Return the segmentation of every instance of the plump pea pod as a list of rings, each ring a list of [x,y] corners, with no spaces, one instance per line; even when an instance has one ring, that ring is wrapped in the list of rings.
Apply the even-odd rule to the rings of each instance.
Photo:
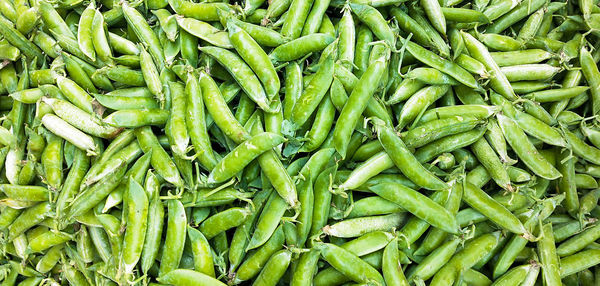
[[[126,170],[126,166],[120,166],[115,172],[110,175],[105,177],[94,185],[78,195],[74,200],[70,206],[68,217],[76,217],[81,215],[93,208],[110,194],[117,186],[120,182]]]
[[[447,152],[451,152],[457,149],[468,146],[472,144],[478,140],[484,135],[485,131],[485,126],[481,127],[478,127],[470,131],[444,137],[428,144],[417,150],[414,154],[418,161],[422,163],[429,161],[441,154]]]
[[[151,163],[156,172],[168,182],[179,187],[183,185],[183,183],[179,173],[175,165],[163,148],[159,143],[157,138],[149,127],[143,127],[136,129],[135,133],[140,146],[145,153],[151,152]]]
[[[587,245],[596,240],[600,233],[600,226],[597,224],[563,242],[556,248],[556,252],[559,257],[562,257],[572,255],[586,247]]]
[[[78,148],[84,150],[89,154],[96,154],[96,145],[92,137],[84,133],[71,125],[57,116],[50,114],[46,114],[42,119],[42,123],[48,130],[56,135],[61,137],[67,141],[74,145]]]
[[[314,1],[308,0],[293,0],[290,5],[289,11],[286,17],[285,17],[283,25],[281,29],[281,34],[285,37],[293,39],[300,37],[305,21],[308,16]]]
[[[489,252],[498,242],[500,236],[500,232],[492,232],[480,236],[474,239],[461,250],[454,255],[448,262],[433,278],[430,285],[448,285],[445,283],[453,283],[458,278],[457,273],[470,268]]]
[[[449,87],[448,85],[435,85],[433,86],[428,86],[418,91],[409,98],[405,103],[399,116],[397,128],[402,129],[410,123],[414,121],[427,107],[440,98],[448,91]]]
[[[196,229],[188,226],[187,230],[189,239],[191,244],[192,251],[194,256],[194,270],[202,273],[207,275],[211,277],[215,277],[214,266],[213,259],[210,246],[206,238],[203,233]]]
[[[278,227],[272,234],[272,236],[259,248],[244,261],[240,266],[237,271],[234,282],[239,282],[248,280],[258,275],[262,267],[273,254],[277,251],[281,249],[285,239],[285,236],[282,227]],[[268,203],[265,208],[269,206]]]
[[[473,36],[467,33],[462,32],[462,35],[468,50],[472,57],[483,63],[491,77],[490,82],[492,88],[497,92],[509,100],[513,100],[517,98],[508,80],[494,60],[491,56],[487,48]]]
[[[405,286],[409,285],[403,272],[400,262],[398,246],[398,242],[397,238],[392,240],[384,250],[383,255],[382,270],[384,279],[387,285],[396,285]]]
[[[258,247],[266,243],[276,230],[279,223],[285,212],[287,208],[287,204],[277,193],[273,193],[266,204],[260,216],[256,226],[255,230],[247,247],[247,250],[253,249]]]
[[[223,286],[227,285],[218,280],[207,275],[193,270],[185,269],[176,269],[162,275],[158,278],[159,282],[174,285],[178,285],[187,286],[196,285],[219,286]]]
[[[554,239],[552,233],[553,225],[549,223],[542,226],[540,233],[541,237],[537,244],[537,248],[540,259],[542,266],[542,275],[544,282],[548,285],[561,285],[560,279],[561,277],[559,261],[554,242]]]
[[[384,280],[380,273],[371,266],[353,254],[333,244],[327,243],[317,243],[314,247],[320,251],[322,257],[337,270],[352,279],[353,281],[358,282],[376,281],[377,283],[384,284]]]
[[[530,142],[521,128],[519,128],[515,121],[504,115],[498,114],[497,116],[499,124],[507,141],[521,160],[535,173],[540,176],[547,179],[555,179],[560,177],[560,173],[544,158]]]
[[[296,101],[291,116],[291,121],[298,127],[302,126],[309,118],[313,112],[317,109],[318,105],[324,97],[328,90],[333,80],[334,59],[330,56],[327,57],[315,75],[306,87],[304,91]]]
[[[357,237],[373,231],[388,231],[401,225],[405,217],[405,213],[394,213],[394,214],[378,216],[361,217],[357,218],[344,220],[331,225],[323,226],[322,232],[330,236],[346,238],[353,237]]]
[[[491,176],[498,185],[504,189],[509,191],[513,190],[508,172],[488,142],[485,138],[481,138],[472,145],[471,144],[471,149],[478,160],[486,169]]]
[[[252,137],[237,147],[230,153],[223,158],[215,167],[208,177],[208,182],[210,184],[223,182],[232,177],[241,170],[254,159],[263,153],[280,144],[284,141],[284,138],[278,135],[267,132],[256,135]]]
[[[133,274],[133,270],[140,259],[143,249],[145,236],[148,225],[147,217],[148,217],[149,206],[148,197],[146,192],[141,185],[131,178],[130,177],[127,195],[127,227],[124,235],[123,246],[123,251],[121,261],[126,274]]]
[[[391,28],[387,25],[385,20],[381,14],[378,10],[368,5],[350,3],[350,8],[355,15],[359,18],[359,20],[369,27],[375,36],[381,40],[385,41],[389,48],[395,47],[395,37]]]
[[[421,261],[421,262],[408,270],[407,276],[408,281],[420,280],[427,280],[435,275],[435,273],[445,265],[452,257],[460,243],[460,239],[454,239],[445,243],[435,250]]]
[[[311,285],[313,278],[316,273],[318,269],[317,264],[320,257],[320,253],[317,249],[313,249],[308,252],[302,254],[299,259],[295,269],[293,273],[290,285],[297,286],[306,286]]]
[[[369,65],[369,67],[361,77],[357,84],[357,88],[354,89],[349,97],[347,102],[341,112],[334,130],[334,145],[337,151],[344,157],[345,157],[349,142],[360,115],[364,111],[369,100],[374,92],[378,84],[373,84],[379,82],[386,67],[386,61],[388,57],[385,53],[381,57]]]
[[[560,277],[563,278],[583,270],[591,267],[600,263],[600,251],[597,249],[589,249],[564,258],[560,260]]]
[[[438,190],[448,188],[447,184],[438,178],[428,170],[421,165],[408,149],[400,137],[389,127],[380,125],[376,125],[377,133],[380,141],[385,151],[395,164],[401,171],[405,175],[412,181],[418,185],[431,190]]]
[[[167,204],[168,206],[168,217],[166,237],[164,242],[165,246],[161,256],[161,262],[159,272],[159,276],[162,276],[176,269],[180,262],[183,253],[185,241],[187,220],[184,208],[180,201],[176,200],[169,200]]]
[[[164,66],[165,60],[164,54],[160,43],[156,34],[152,31],[150,27],[145,20],[145,19],[136,9],[132,7],[127,3],[123,3],[121,6],[124,16],[124,17],[129,25],[131,27],[138,38],[141,39],[148,44],[149,51],[155,61],[159,70]]]
[[[274,281],[278,281],[282,278],[290,264],[292,257],[292,251],[285,249],[279,251],[271,256],[265,265],[261,272],[256,278],[253,285],[259,286],[276,285]]]
[[[466,183],[463,194],[463,198],[470,206],[479,211],[495,223],[517,234],[522,235],[527,238],[531,238],[531,234],[526,230],[521,222],[508,210],[479,188],[469,183]]]
[[[150,201],[148,209],[147,227],[145,235],[143,247],[140,260],[141,268],[143,273],[147,273],[150,268],[158,256],[160,242],[162,241],[162,236],[164,220],[164,206],[159,197],[159,190],[160,188],[158,180],[153,172],[149,171],[146,177],[145,190],[148,194]]]
[[[10,241],[14,240],[15,238],[36,225],[46,218],[47,216],[51,214],[51,204],[47,202],[43,202],[36,205],[25,210],[17,217],[15,219],[9,227],[8,226],[7,240]]]
[[[272,100],[276,96],[278,96],[280,85],[279,78],[268,56],[255,40],[246,32],[232,22],[228,22],[229,37],[237,51],[244,60],[256,74],[263,85],[268,98]]]
[[[275,48],[269,55],[270,59],[275,62],[285,62],[299,59],[313,52],[322,51],[336,39],[331,36],[326,34],[317,33],[298,38],[283,44]]]
[[[246,93],[259,107],[268,112],[277,112],[278,110],[273,108],[280,108],[270,106],[266,93],[257,77],[243,60],[233,53],[221,48],[213,47],[204,47],[200,50],[214,58],[226,68]]]
[[[432,225],[451,233],[458,233],[458,224],[452,215],[445,209],[425,196],[415,191],[400,184],[383,183],[381,184],[370,187],[371,190],[382,197],[398,204],[408,211]]]
[[[248,217],[250,213],[248,209],[240,208],[230,208],[230,209],[223,211],[212,216],[203,222],[200,226],[199,230],[209,239],[213,238],[220,233],[228,229],[236,227],[242,224]]]

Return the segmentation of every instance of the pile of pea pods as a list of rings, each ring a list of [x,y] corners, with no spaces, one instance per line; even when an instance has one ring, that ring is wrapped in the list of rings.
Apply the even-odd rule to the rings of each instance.
[[[600,6],[597,0],[247,0],[236,2],[225,0],[0,0],[0,286],[17,285],[184,285],[288,285],[471,286],[600,285],[600,69]]]

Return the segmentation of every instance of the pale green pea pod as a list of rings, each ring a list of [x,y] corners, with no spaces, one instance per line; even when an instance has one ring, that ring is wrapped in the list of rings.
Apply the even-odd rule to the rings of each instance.
[[[97,118],[74,105],[64,100],[44,97],[42,100],[51,106],[54,112],[54,113],[73,126],[85,132],[98,137],[110,139],[115,137],[120,131],[120,129],[105,125]]]
[[[42,119],[42,124],[49,130],[53,133],[59,136],[68,141],[80,149],[85,150],[88,154],[92,155],[96,155],[96,145],[92,137],[84,133],[78,129],[74,127],[65,121],[56,116],[51,114],[46,114]]]
[[[280,106],[271,106],[264,89],[257,77],[248,65],[238,56],[236,54],[224,49],[215,47],[203,47],[199,49],[214,58],[225,67],[242,88],[247,95],[262,109],[269,113],[279,112]]]
[[[255,40],[246,32],[231,21],[227,21],[227,27],[229,31],[229,37],[233,45],[238,53],[256,74],[263,85],[268,98],[272,100],[277,96],[279,96],[280,82],[276,71],[268,56]]]
[[[147,225],[148,208],[149,204],[146,192],[141,185],[131,178],[130,177],[127,195],[127,206],[128,208],[126,220],[127,226],[124,236],[121,261],[124,268],[125,274],[133,274],[133,270],[140,258],[143,248]]]
[[[177,22],[180,27],[192,35],[210,43],[218,47],[230,49],[234,47],[229,37],[227,32],[221,30],[216,28],[208,23],[200,21],[195,19],[189,18],[185,18],[181,16],[176,16]]]

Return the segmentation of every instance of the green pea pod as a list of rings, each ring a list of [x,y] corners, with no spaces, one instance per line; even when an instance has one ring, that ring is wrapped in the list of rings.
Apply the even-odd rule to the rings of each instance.
[[[124,16],[124,17],[129,25],[133,30],[137,37],[147,43],[150,53],[154,59],[158,66],[159,71],[163,67],[165,60],[161,45],[156,34],[152,31],[150,27],[145,20],[145,19],[136,9],[132,7],[127,3],[123,3],[121,6]]]
[[[555,179],[560,177],[560,173],[545,159],[540,154],[530,142],[521,128],[519,128],[515,121],[503,115],[499,114],[497,116],[499,124],[506,139],[517,155],[533,172],[542,177],[548,179]]]
[[[384,286],[384,280],[380,273],[371,266],[353,254],[333,244],[327,243],[317,243],[313,247],[320,251],[322,257],[337,270],[356,282],[361,282],[374,281]]]
[[[341,112],[334,130],[334,146],[343,159],[345,157],[350,139],[358,121],[360,115],[365,109],[372,95],[377,87],[382,75],[386,68],[386,61],[389,54],[384,53],[379,58],[369,65],[369,67],[361,77],[355,88],[349,97]]]
[[[205,236],[198,230],[188,226],[187,233],[188,231],[188,237],[190,241],[192,250],[194,257],[194,270],[212,277],[215,277],[214,267],[213,263],[213,259],[210,246]]]
[[[167,274],[177,268],[180,262],[183,252],[185,242],[187,221],[185,211],[180,201],[176,200],[170,200],[168,203],[168,221],[166,231],[166,237],[164,242],[165,246],[162,253],[159,273],[159,277]]]
[[[164,149],[159,143],[158,140],[149,127],[143,127],[136,129],[135,133],[141,148],[146,153],[152,152],[151,163],[156,172],[168,182],[178,187],[182,186],[183,183],[177,168]]]
[[[159,277],[158,280],[159,282],[173,285],[178,285],[187,286],[196,285],[219,286],[223,286],[227,285],[218,280],[207,275],[193,270],[183,269],[175,269]]]
[[[228,21],[227,25],[231,41],[236,50],[242,58],[256,74],[263,85],[268,98],[272,101],[275,96],[278,96],[280,85],[279,78],[272,63],[266,53],[252,37],[242,29],[232,22]]]
[[[304,91],[296,101],[291,116],[291,120],[297,127],[301,127],[309,118],[321,102],[333,80],[333,74],[334,62],[332,56],[327,56],[325,60],[315,75],[306,87]]]
[[[376,125],[377,133],[380,141],[385,151],[402,173],[418,185],[431,190],[438,190],[448,188],[448,185],[442,181],[421,165],[408,149],[404,143],[391,128],[386,126]]]

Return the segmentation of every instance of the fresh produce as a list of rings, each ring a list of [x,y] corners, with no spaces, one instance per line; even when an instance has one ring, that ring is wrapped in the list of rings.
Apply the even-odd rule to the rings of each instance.
[[[598,285],[600,281],[600,75],[600,7],[597,1],[431,0],[288,0],[200,1],[176,0],[98,1],[0,0],[0,285],[253,285],[257,286],[402,285]]]

